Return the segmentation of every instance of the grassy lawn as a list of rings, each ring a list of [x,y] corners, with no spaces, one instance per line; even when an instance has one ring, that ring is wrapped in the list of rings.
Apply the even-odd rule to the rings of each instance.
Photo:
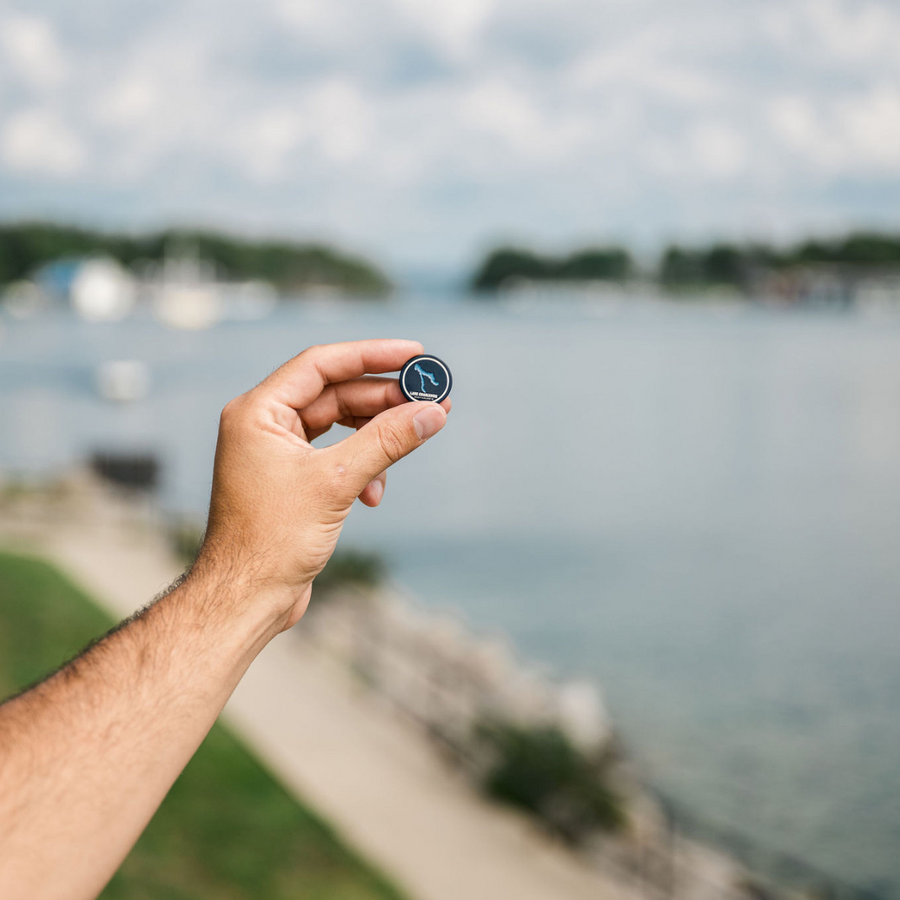
[[[187,900],[252,898],[256,900],[368,900],[372,898],[400,900],[401,895],[381,876],[344,846],[340,839],[315,813],[293,800],[244,747],[222,726],[217,724],[181,776],[130,856],[102,895],[106,900]],[[5,697],[52,670],[114,624],[92,601],[51,566],[41,561],[0,553],[0,697]]]

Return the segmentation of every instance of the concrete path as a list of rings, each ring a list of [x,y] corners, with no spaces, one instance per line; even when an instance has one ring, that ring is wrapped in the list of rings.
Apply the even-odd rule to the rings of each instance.
[[[302,621],[297,629],[274,640],[253,665],[226,708],[225,718],[290,790],[321,812],[346,839],[414,898],[428,900],[632,900],[634,891],[600,876],[515,813],[485,801],[443,764],[426,737],[363,689],[347,672],[302,639]],[[146,603],[175,578],[180,569],[159,536],[111,521],[104,524],[68,526],[57,524],[42,530],[37,547],[117,616],[125,616]]]

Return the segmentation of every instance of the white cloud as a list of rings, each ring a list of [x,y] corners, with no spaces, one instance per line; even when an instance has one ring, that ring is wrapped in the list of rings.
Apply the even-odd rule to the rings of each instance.
[[[865,96],[842,99],[839,103],[837,119],[841,134],[845,135],[849,146],[849,167],[864,172],[868,169],[900,176],[900,89],[894,84],[875,85]]]
[[[492,0],[458,0],[436,3],[431,0],[392,0],[401,17],[410,19],[425,36],[452,59],[464,59],[472,53],[481,30],[497,4]]]
[[[370,114],[371,100],[364,98],[355,85],[342,79],[324,81],[311,92],[307,105],[307,113],[315,140],[325,159],[337,164],[346,164],[358,159],[366,150],[371,128]]]
[[[889,4],[878,2],[848,2],[844,0],[808,0],[804,7],[805,17],[812,26],[812,40],[821,47],[829,60],[850,63],[870,63],[879,58],[897,63],[900,44],[900,13]]]
[[[309,135],[309,129],[295,110],[288,108],[275,108],[260,112],[245,132],[242,128],[234,147],[239,159],[244,161],[252,178],[262,184],[276,184],[289,175],[289,164],[291,156]]]
[[[152,119],[161,116],[165,105],[160,91],[152,76],[145,74],[134,73],[114,82],[109,88],[98,95],[94,113],[98,122],[107,127],[124,129],[140,127]]]
[[[769,107],[769,121],[774,131],[795,156],[795,165],[816,171],[826,178],[849,176],[861,178],[900,175],[900,90],[893,85],[877,84],[863,92],[847,92],[834,97],[823,97],[816,103],[797,95],[776,98]]]
[[[86,156],[83,144],[68,126],[52,111],[41,109],[34,109],[18,113],[3,124],[0,134],[0,157],[7,166],[14,171],[26,174],[46,175],[58,178],[70,178],[78,173],[84,165]]]
[[[591,124],[582,117],[575,119],[558,110],[552,110],[535,102],[526,91],[518,90],[503,82],[496,81],[475,86],[460,98],[460,125],[467,126],[477,136],[492,136],[500,139],[501,144],[493,165],[501,165],[504,158],[510,163],[530,161],[540,163],[564,161],[589,134]]]
[[[704,122],[695,127],[691,135],[692,150],[699,165],[714,179],[730,179],[738,175],[744,170],[748,156],[745,141],[733,127],[713,122]]]
[[[45,90],[59,86],[66,73],[66,64],[56,36],[50,23],[36,16],[14,13],[7,13],[0,18],[0,50],[12,72],[30,87]]]

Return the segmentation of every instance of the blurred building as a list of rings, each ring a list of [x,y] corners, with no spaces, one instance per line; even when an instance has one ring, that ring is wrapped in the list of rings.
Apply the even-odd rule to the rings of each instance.
[[[69,305],[81,317],[90,321],[118,321],[128,316],[136,303],[138,290],[136,279],[128,270],[116,261],[107,257],[90,257],[92,258],[62,260],[51,263],[39,269],[34,278],[36,286],[53,302]]]

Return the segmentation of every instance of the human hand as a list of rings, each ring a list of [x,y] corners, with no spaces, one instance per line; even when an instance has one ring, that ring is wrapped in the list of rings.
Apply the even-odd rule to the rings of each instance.
[[[371,377],[370,373],[393,372],[424,349],[420,343],[401,340],[370,340],[313,347],[295,357],[250,391],[227,404],[221,416],[207,534],[191,574],[206,575],[251,589],[240,594],[263,594],[278,629],[288,628],[301,618],[309,602],[312,581],[331,556],[349,510],[357,496],[366,506],[378,506],[383,495],[387,468],[412,451],[443,427],[451,401],[440,404],[405,401],[396,379]],[[336,423],[358,430],[331,447],[315,448],[310,443]]]

